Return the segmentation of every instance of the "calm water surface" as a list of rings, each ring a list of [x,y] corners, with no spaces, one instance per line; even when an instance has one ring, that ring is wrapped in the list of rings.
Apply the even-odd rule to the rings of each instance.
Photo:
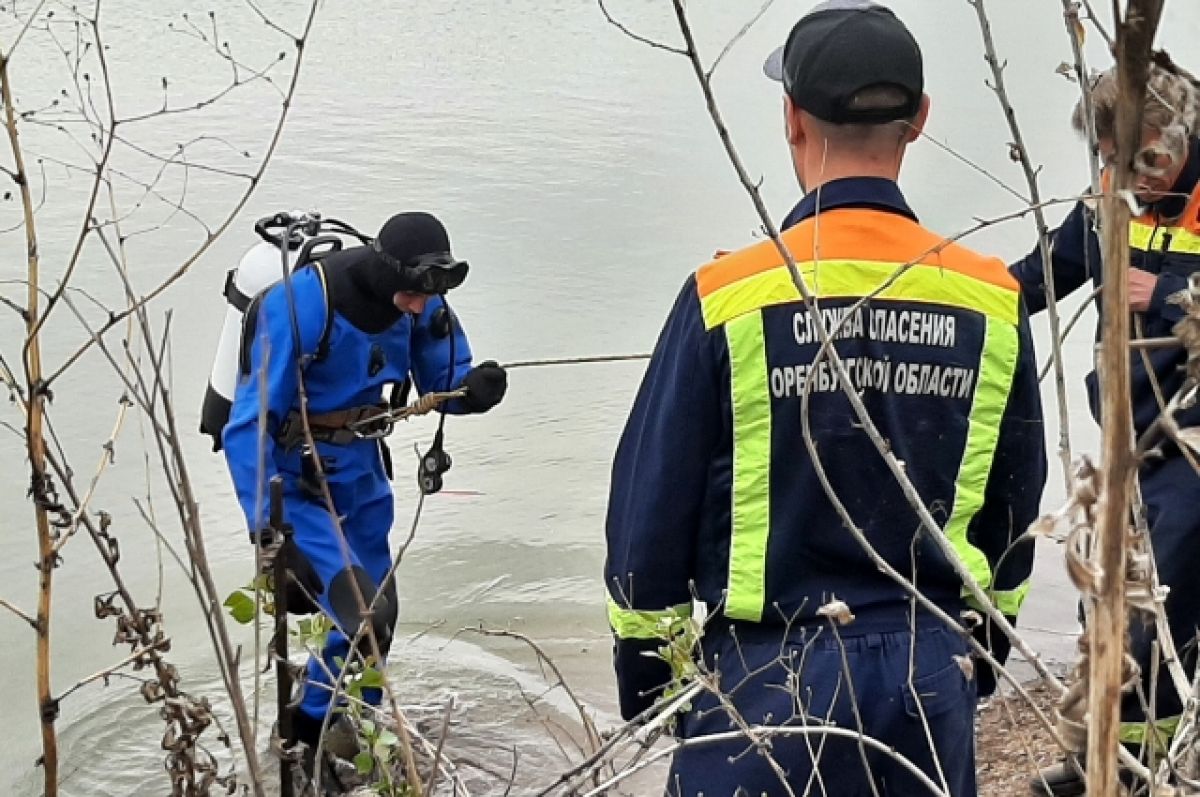
[[[156,307],[155,323],[172,310],[171,377],[184,428],[193,429],[225,306],[219,292],[225,271],[252,242],[251,220],[281,208],[314,207],[373,231],[394,211],[426,208],[445,219],[458,254],[472,262],[471,278],[454,299],[479,356],[508,360],[648,351],[682,279],[714,250],[748,243],[758,224],[713,135],[687,62],[626,40],[588,0],[433,1],[414,4],[325,3],[282,145],[259,192],[233,228]],[[449,420],[447,446],[455,459],[446,492],[428,502],[415,542],[400,570],[402,625],[391,668],[403,702],[429,706],[457,698],[460,748],[505,770],[517,746],[522,787],[548,782],[560,763],[520,695],[545,689],[536,660],[520,645],[455,633],[465,626],[512,628],[541,641],[605,726],[616,721],[601,580],[602,526],[610,457],[643,366],[624,364],[513,371],[507,402],[486,417]],[[974,11],[964,0],[898,0],[893,4],[924,45],[933,110],[928,133],[1013,186],[1021,186],[1020,170],[1007,159],[1004,121],[986,87]],[[1070,54],[1057,1],[1006,0],[991,4],[997,43],[1009,61],[1010,88],[1049,196],[1068,196],[1087,182],[1082,149],[1066,123],[1076,88],[1053,71]],[[61,725],[67,793],[77,795],[160,794],[160,722],[124,682],[84,689],[64,704]],[[160,585],[154,540],[131,501],[147,492],[138,423],[129,421],[95,503],[114,515],[130,589],[148,605],[160,589],[176,662],[190,691],[220,700],[219,681],[190,587],[168,559]],[[229,74],[196,40],[166,29],[184,10],[201,19],[209,7],[143,0],[116,0],[103,11],[123,113],[158,107],[161,74],[172,75],[172,98],[199,97]],[[778,219],[798,197],[781,137],[779,89],[760,75],[761,60],[808,4],[779,0],[717,70],[716,89],[740,152]],[[91,598],[108,586],[97,558],[82,539],[71,545],[55,584],[54,681],[59,690],[124,655],[111,647],[111,625],[91,618]],[[0,612],[0,794],[39,794],[32,635],[10,615]],[[913,149],[901,183],[924,223],[949,233],[1020,206],[1004,189],[928,142]],[[262,86],[238,91],[205,113],[130,128],[132,141],[157,147],[207,134],[196,156],[236,165],[244,147],[260,152],[279,98]],[[114,420],[121,388],[94,350],[57,388],[56,431],[80,474],[91,474]],[[222,463],[197,434],[186,441],[214,570],[224,591],[247,580],[251,571],[243,524]],[[35,540],[18,440],[6,432],[0,439],[6,477],[0,500],[0,597],[33,608]],[[128,222],[133,275],[138,286],[154,285],[198,239],[197,226],[161,202],[149,201]],[[1069,657],[1073,604],[1054,545],[1045,546],[1024,623],[1051,660]],[[47,271],[59,274],[79,223],[81,178],[53,164],[46,169],[51,195],[38,216]],[[64,84],[60,57],[32,32],[14,63],[21,109],[44,107]],[[241,4],[215,1],[221,37],[250,63],[284,47]],[[759,2],[690,2],[700,42],[710,59],[758,8]],[[1080,388],[1090,357],[1090,322],[1069,348],[1072,434],[1079,450],[1097,447]],[[645,35],[673,40],[673,16],[665,0],[611,0],[612,11]],[[187,206],[211,223],[228,207],[233,185],[193,171]],[[1032,224],[1021,221],[986,230],[969,242],[1012,259],[1032,245]],[[88,250],[74,284],[115,305],[120,291],[100,251]],[[1200,12],[1187,3],[1168,4],[1162,41],[1180,51],[1200,33]],[[66,312],[59,312],[47,333],[47,361],[57,364],[84,336]],[[431,437],[431,423],[401,427],[393,440],[401,475],[416,467],[408,452]],[[25,143],[52,157],[78,159],[80,150],[52,130],[30,128]],[[21,240],[7,234],[0,280],[23,276]],[[398,485],[397,543],[406,534],[415,492],[406,475]],[[19,363],[19,330],[10,314],[0,321],[0,354]],[[179,542],[165,494],[155,482],[152,505],[170,541]],[[266,3],[299,30],[301,4]],[[124,208],[140,194],[133,185],[117,186]],[[1055,471],[1046,506],[1061,499],[1061,476]],[[18,220],[12,204],[0,207],[0,226]],[[0,43],[11,42],[16,26],[0,22]],[[20,425],[15,408],[5,407],[0,420]],[[546,707],[568,721],[561,699]]]

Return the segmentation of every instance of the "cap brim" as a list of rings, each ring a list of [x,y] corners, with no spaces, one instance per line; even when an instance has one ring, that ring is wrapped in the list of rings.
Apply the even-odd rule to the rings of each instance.
[[[778,82],[783,82],[783,66],[784,46],[780,46],[773,51],[767,58],[763,65],[763,71],[766,76],[771,79]]]

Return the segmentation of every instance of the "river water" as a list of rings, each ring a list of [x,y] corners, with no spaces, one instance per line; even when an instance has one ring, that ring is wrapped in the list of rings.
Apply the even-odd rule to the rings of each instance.
[[[687,61],[622,37],[589,0],[429,0],[420,4],[326,2],[321,9],[286,132],[261,188],[232,228],[154,307],[155,324],[172,310],[171,381],[184,429],[193,429],[222,318],[224,273],[253,241],[252,219],[284,208],[313,207],[373,231],[394,211],[425,208],[440,215],[473,271],[454,301],[479,355],[505,361],[649,351],[680,281],[716,248],[736,248],[754,236],[757,220],[713,133]],[[470,626],[518,630],[542,644],[604,726],[616,722],[602,586],[603,518],[611,454],[643,366],[635,363],[514,370],[507,401],[488,416],[448,421],[446,443],[455,460],[445,492],[428,502],[415,540],[399,572],[402,619],[391,670],[402,702],[425,706],[458,700],[459,747],[505,771],[516,746],[520,788],[548,782],[561,763],[521,694],[540,695],[546,684],[532,654],[518,643],[457,633]],[[164,73],[173,105],[228,83],[229,67],[183,30],[182,11],[207,31],[209,7],[217,11],[218,36],[248,63],[261,65],[286,46],[241,3],[119,0],[105,7],[103,22],[123,116],[160,107]],[[1004,120],[988,88],[975,13],[965,0],[897,0],[893,5],[925,47],[930,136],[1022,192],[1020,170],[1008,159]],[[1070,53],[1058,1],[997,0],[989,5],[1012,96],[1048,196],[1069,196],[1087,182],[1083,149],[1066,122],[1077,89],[1054,70]],[[222,700],[215,667],[191,589],[169,557],[160,571],[154,540],[132,500],[148,492],[139,424],[128,420],[93,505],[112,514],[130,589],[148,606],[161,591],[174,662],[191,692]],[[162,725],[126,681],[85,687],[64,703],[61,723],[65,792],[74,796],[164,793],[156,744]],[[778,0],[716,70],[715,87],[735,142],[778,220],[798,197],[781,136],[780,91],[759,72],[762,59],[809,4]],[[92,597],[108,587],[100,562],[83,537],[70,544],[56,582],[53,635],[55,688],[61,690],[125,654],[111,646],[112,627],[91,617]],[[204,135],[195,157],[244,169],[241,149],[260,154],[279,102],[268,86],[252,83],[198,113],[130,126],[129,143],[159,149]],[[1021,206],[1003,187],[929,141],[911,149],[902,185],[924,223],[948,234]],[[12,616],[0,611],[0,794],[40,794],[32,634]],[[121,388],[95,349],[58,383],[53,411],[58,435],[83,482],[90,477],[115,419]],[[194,434],[185,440],[215,574],[224,592],[248,580],[251,568],[243,524],[221,460]],[[0,491],[0,597],[29,610],[35,605],[35,537],[19,440],[1,429],[0,448],[8,477]],[[118,206],[127,209],[133,279],[144,290],[176,266],[200,238],[197,225],[159,200],[131,209],[141,191],[118,182]],[[1073,604],[1055,544],[1042,547],[1024,625],[1049,660],[1070,656]],[[46,273],[60,275],[80,222],[82,176],[46,160],[46,200],[38,215]],[[44,108],[69,79],[46,33],[33,29],[13,64],[20,110]],[[700,45],[710,60],[756,11],[759,2],[689,2]],[[1092,321],[1086,318],[1068,348],[1071,435],[1077,451],[1095,450],[1097,441],[1079,383],[1089,364]],[[211,224],[229,210],[237,183],[192,169],[185,205]],[[669,2],[611,0],[612,13],[647,37],[677,40]],[[986,229],[967,243],[1012,259],[1033,245],[1032,223],[1022,220]],[[100,249],[88,248],[74,284],[115,305],[120,289]],[[1169,2],[1160,42],[1179,51],[1200,34],[1200,9]],[[82,160],[83,148],[52,127],[28,127],[23,143],[50,158]],[[47,330],[47,360],[54,368],[86,335],[61,308]],[[431,437],[430,422],[401,427],[393,442],[401,475],[416,465],[408,452]],[[0,280],[23,277],[23,242],[6,233]],[[415,501],[409,478],[398,484],[396,543],[404,538]],[[10,313],[0,321],[0,354],[19,363],[19,327]],[[152,479],[153,508],[169,541],[180,543],[166,496]],[[304,4],[268,2],[261,7],[298,32]],[[561,696],[550,695],[544,710],[561,722],[571,721]],[[123,145],[117,161],[145,174],[146,164]],[[1061,474],[1054,470],[1045,507],[1062,500]],[[64,47],[74,40],[68,23],[50,27]],[[0,225],[18,221],[15,203],[2,204]],[[5,47],[20,27],[7,17],[0,24]],[[1089,57],[1106,64],[1102,43],[1092,35]],[[163,193],[179,197],[184,182],[169,176]],[[5,282],[3,296],[21,301],[21,287]],[[20,426],[15,407],[4,407],[0,419]],[[1050,440],[1057,439],[1056,413],[1048,403]],[[253,636],[234,629],[249,652]]]

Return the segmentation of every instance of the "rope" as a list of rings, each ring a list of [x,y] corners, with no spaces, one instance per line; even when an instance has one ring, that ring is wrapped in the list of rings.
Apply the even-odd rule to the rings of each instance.
[[[464,386],[451,391],[433,392],[422,395],[415,401],[403,407],[366,417],[347,425],[350,429],[356,430],[378,423],[391,424],[414,417],[428,414],[444,402],[466,396],[467,390]],[[507,370],[538,367],[647,360],[652,356],[648,353],[637,353],[633,354],[603,355],[568,358],[557,358],[516,361],[504,363],[501,367]]]
[[[428,414],[443,402],[464,396],[468,393],[466,388],[444,392],[433,392],[422,395],[414,402],[404,407],[389,413],[389,420],[400,420],[415,416]]]
[[[532,367],[616,362],[646,360],[652,356],[648,353],[637,353],[633,354],[587,356],[583,357],[567,358],[540,359],[517,361],[501,364],[505,370],[509,370]]]

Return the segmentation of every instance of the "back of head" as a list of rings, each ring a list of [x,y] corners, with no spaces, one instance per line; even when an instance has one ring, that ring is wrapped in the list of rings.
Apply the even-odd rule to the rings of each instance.
[[[793,105],[813,116],[829,138],[865,144],[879,138],[896,143],[895,138],[919,112],[923,95],[923,62],[919,46],[904,24],[886,7],[867,0],[825,0],[796,22],[784,46],[772,53],[764,67],[765,74],[781,82]]]

